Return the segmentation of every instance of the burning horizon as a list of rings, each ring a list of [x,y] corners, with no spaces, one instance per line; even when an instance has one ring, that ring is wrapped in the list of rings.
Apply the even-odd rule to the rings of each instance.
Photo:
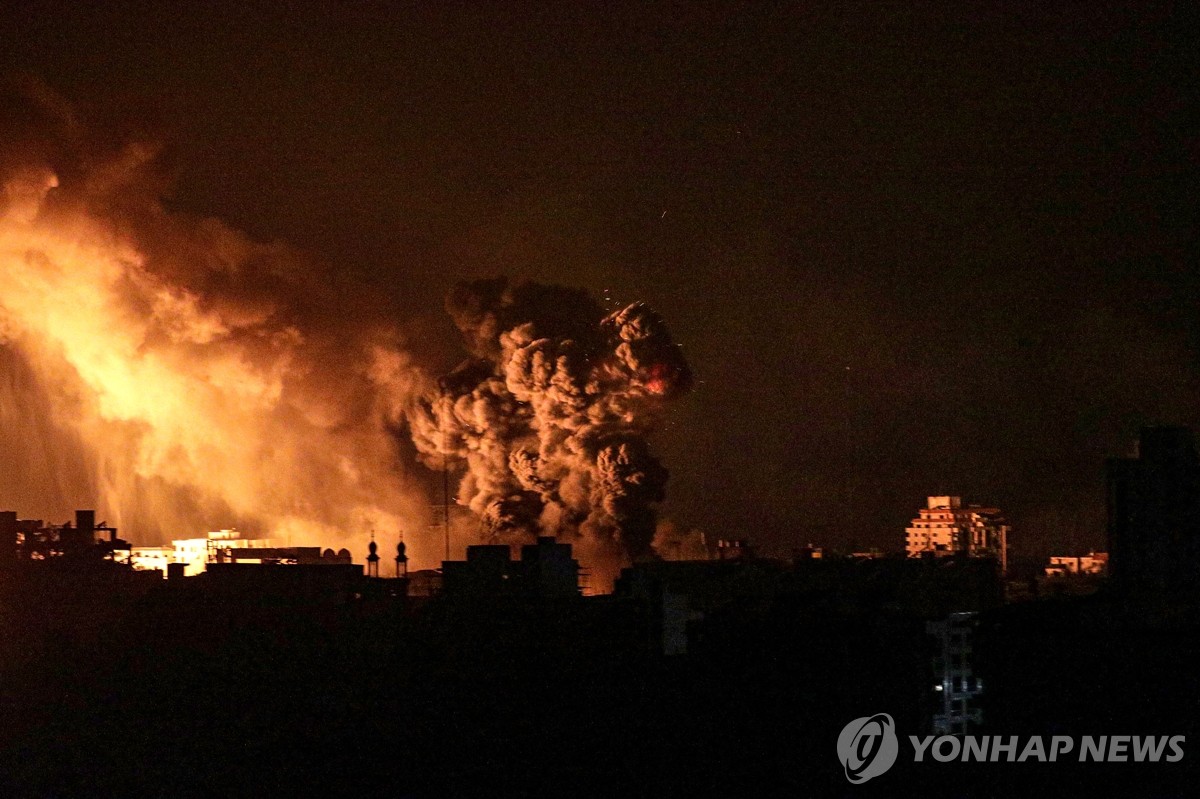
[[[240,526],[297,544],[347,540],[374,529],[391,534],[423,524],[427,504],[398,468],[391,433],[395,411],[420,380],[394,330],[370,318],[335,326],[321,315],[350,304],[312,276],[298,255],[278,245],[261,245],[217,222],[169,214],[154,202],[139,199],[154,152],[137,146],[82,181],[62,182],[49,168],[24,166],[5,175],[0,240],[0,332],[9,379],[3,385],[7,445],[36,431],[24,452],[70,453],[48,457],[47,462],[78,461],[73,478],[85,486],[48,485],[39,507],[79,503],[84,489],[103,513],[146,544],[219,527]]]
[[[649,451],[646,439],[671,400],[689,387],[689,368],[657,315],[639,303],[607,316],[585,291],[499,280],[460,285],[446,303],[472,359],[439,383],[419,367],[393,313],[333,268],[316,264],[281,243],[259,243],[219,222],[167,211],[158,198],[164,186],[155,148],[134,143],[114,155],[47,156],[43,148],[4,154],[0,176],[0,438],[11,464],[0,479],[6,502],[50,517],[91,506],[140,545],[231,526],[299,545],[335,545],[403,532],[416,568],[440,561],[440,534],[430,534],[430,498],[415,465],[404,461],[397,436],[407,427],[428,466],[445,456],[468,466],[457,496],[483,520],[490,539],[516,543],[543,532],[577,544],[577,557],[608,585],[623,562],[649,552],[667,473]]]

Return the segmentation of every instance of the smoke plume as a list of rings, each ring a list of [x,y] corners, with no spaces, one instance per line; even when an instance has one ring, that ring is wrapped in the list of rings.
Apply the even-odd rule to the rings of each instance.
[[[608,584],[622,563],[648,554],[655,531],[655,504],[662,500],[668,472],[649,451],[647,438],[671,400],[689,388],[690,370],[659,316],[640,302],[608,315],[584,291],[497,279],[461,284],[451,293],[446,306],[472,355],[409,413],[414,441],[433,467],[446,458],[466,466],[457,497],[482,519],[492,541],[516,543],[542,533],[570,540],[599,585]]]
[[[683,531],[670,519],[662,519],[658,524],[652,544],[655,553],[664,560],[695,561],[712,559],[713,556],[703,531],[696,529]]]
[[[418,392],[421,378],[387,309],[326,268],[279,244],[256,242],[217,221],[169,212],[158,199],[166,186],[155,147],[139,142],[108,149],[87,144],[68,108],[43,91],[32,99],[6,97],[0,171],[0,438],[5,455],[0,471],[0,503],[29,515],[63,518],[73,507],[94,507],[135,543],[154,543],[231,525],[300,545],[347,541],[362,547],[372,528],[387,537],[427,526],[428,501],[398,460],[395,411]],[[437,554],[416,536],[410,537],[414,559],[431,562]]]
[[[414,442],[427,465],[466,464],[458,496],[479,517],[492,540],[518,542],[543,532],[571,540],[598,588],[609,582],[620,564],[649,553],[667,475],[646,441],[669,402],[690,386],[689,368],[657,313],[638,303],[610,315],[584,291],[500,279],[459,285],[446,303],[471,359],[439,382],[420,369],[396,308],[330,266],[316,263],[282,244],[258,242],[218,221],[170,211],[160,199],[171,191],[157,147],[126,135],[89,136],[68,105],[41,86],[0,96],[0,354],[0,504],[29,515],[63,518],[75,507],[94,507],[136,544],[155,543],[230,526],[297,544],[364,543],[371,530],[388,537],[404,530],[415,567],[437,563],[439,536],[430,534],[429,476],[401,453]],[[408,425],[412,443],[397,435]]]

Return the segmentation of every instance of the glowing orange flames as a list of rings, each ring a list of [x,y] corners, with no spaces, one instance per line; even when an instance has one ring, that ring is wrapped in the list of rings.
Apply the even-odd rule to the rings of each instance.
[[[150,153],[135,149],[124,160],[64,187],[50,170],[25,168],[4,176],[0,208],[0,356],[30,373],[39,397],[20,396],[30,388],[11,378],[0,387],[5,442],[24,440],[29,451],[62,448],[80,452],[88,492],[102,513],[140,544],[236,525],[298,545],[330,544],[349,538],[362,542],[372,528],[385,535],[425,529],[427,507],[419,493],[402,483],[388,425],[419,379],[393,332],[383,325],[314,323],[288,302],[288,287],[311,279],[283,247],[257,244],[211,220],[194,220],[166,214],[156,203],[130,201]],[[27,511],[52,517],[66,514],[80,496],[52,488],[62,482],[45,473],[47,489]],[[414,561],[429,566],[436,558],[436,543],[410,536]],[[0,476],[0,491],[9,492],[21,469],[33,468],[10,457]],[[43,458],[45,472],[55,471],[55,458]]]
[[[403,531],[414,570],[435,566],[442,556],[442,531],[432,532],[429,499],[397,450],[397,429],[408,423],[418,451],[433,462],[467,464],[457,495],[498,535],[561,534],[599,586],[610,585],[620,566],[655,549],[672,558],[704,551],[687,543],[698,535],[653,527],[667,473],[649,451],[647,439],[668,400],[687,391],[691,372],[658,315],[638,303],[606,316],[582,290],[484,281],[474,288],[498,294],[486,302],[467,293],[454,319],[476,360],[452,376],[463,396],[452,399],[413,363],[391,311],[375,298],[348,296],[343,282],[282,245],[257,243],[214,220],[169,213],[159,203],[153,149],[135,145],[114,158],[78,160],[57,174],[29,157],[0,170],[0,504],[33,517],[64,518],[76,507],[94,507],[136,545],[156,544],[232,527],[291,546],[346,546],[361,553],[372,531],[385,543]],[[478,539],[480,523],[454,525],[455,540]],[[574,316],[552,298],[586,310]],[[526,319],[526,309],[548,307]]]
[[[648,371],[649,373],[645,380],[646,389],[653,394],[660,395],[664,394],[672,387],[672,383],[670,379],[670,367],[665,364],[654,364]]]

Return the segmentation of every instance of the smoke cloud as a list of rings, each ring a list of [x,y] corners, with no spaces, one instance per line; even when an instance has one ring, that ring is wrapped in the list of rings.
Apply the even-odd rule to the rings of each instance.
[[[670,519],[662,519],[658,524],[652,544],[655,553],[664,560],[696,561],[712,559],[713,555],[704,532],[698,529],[682,530]]]
[[[138,543],[151,543],[232,525],[299,545],[364,540],[372,529],[387,536],[428,526],[428,501],[397,455],[396,413],[425,387],[396,326],[378,301],[347,284],[334,268],[316,265],[283,245],[257,242],[217,221],[168,212],[158,198],[166,185],[156,148],[139,142],[107,151],[86,144],[67,108],[43,92],[21,98],[36,124],[7,131],[0,163],[0,440],[6,453],[0,473],[0,499],[27,515],[62,516],[73,507],[94,507]],[[424,553],[420,536],[410,536],[414,559],[432,562],[436,548]]]
[[[440,555],[427,488],[431,476],[403,454],[414,445],[428,466],[466,468],[457,497],[479,517],[486,539],[516,543],[546,533],[571,541],[598,589],[610,584],[621,564],[649,554],[668,473],[650,451],[647,439],[671,401],[689,388],[690,370],[659,316],[641,303],[608,314],[585,291],[499,279],[462,284],[452,291],[446,306],[471,358],[438,382],[419,366],[396,309],[339,272],[278,243],[258,242],[218,221],[174,212],[162,203],[171,186],[157,147],[126,135],[88,136],[67,103],[32,83],[2,97],[0,166],[0,443],[6,456],[0,474],[0,503],[29,515],[66,517],[74,507],[94,507],[135,543],[150,544],[228,526],[300,544],[364,543],[371,530],[386,538],[404,530],[415,567],[435,565]]]
[[[655,505],[662,500],[668,472],[649,451],[647,439],[671,401],[687,390],[691,381],[689,366],[658,315],[639,302],[609,315],[584,292],[566,288],[498,279],[459,284],[446,305],[472,356],[411,410],[410,419],[414,442],[432,467],[447,459],[466,466],[457,497],[483,520],[492,541],[518,543],[541,533],[570,540],[599,588],[609,584],[623,563],[649,554],[656,524]]]

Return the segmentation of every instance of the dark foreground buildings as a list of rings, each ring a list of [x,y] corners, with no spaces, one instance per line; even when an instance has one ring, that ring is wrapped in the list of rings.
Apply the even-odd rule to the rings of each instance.
[[[1051,597],[1004,605],[997,562],[975,556],[763,559],[741,546],[736,556],[713,561],[639,563],[623,572],[612,596],[583,597],[570,547],[544,538],[515,553],[507,547],[472,547],[466,561],[445,563],[433,590],[412,591],[420,574],[381,580],[336,559],[271,563],[219,562],[195,577],[148,580],[109,556],[103,532],[86,547],[75,525],[37,528],[0,517],[0,796],[203,796],[317,794],[367,796],[823,796],[865,791],[847,782],[834,743],[849,720],[890,713],[903,740],[940,731],[994,735],[1186,735],[1183,764],[973,764],[900,761],[865,789],[886,795],[992,796],[1048,786],[1073,791],[1131,789],[1141,794],[1180,795],[1192,782],[1200,687],[1192,671],[1200,656],[1196,606],[1183,587],[1189,568],[1169,562],[1188,552],[1196,458],[1189,437],[1179,431],[1144,435],[1139,458],[1110,466],[1114,561],[1124,558],[1121,580],[1087,597]]]
[[[1137,592],[1197,592],[1200,588],[1200,462],[1194,434],[1187,428],[1159,427],[1143,429],[1135,457],[1110,459],[1107,471],[1108,495],[1108,532],[1111,579],[1121,588]]]

